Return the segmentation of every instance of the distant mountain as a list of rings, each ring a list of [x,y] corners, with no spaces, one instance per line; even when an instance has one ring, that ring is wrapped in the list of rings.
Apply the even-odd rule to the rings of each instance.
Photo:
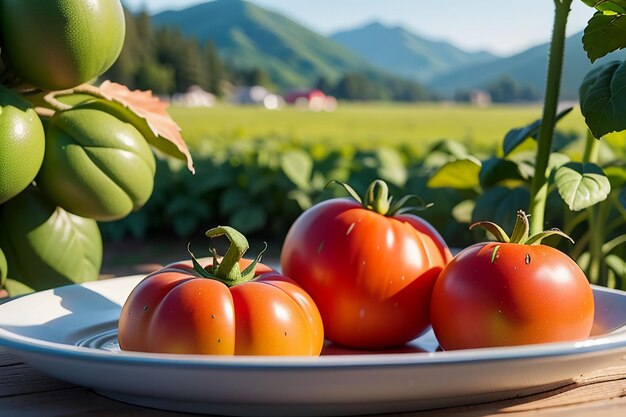
[[[512,56],[468,67],[442,75],[431,80],[427,85],[431,88],[448,95],[452,95],[455,91],[481,88],[505,76],[509,76],[519,83],[533,87],[543,93],[545,85],[549,44],[547,43],[532,48]],[[586,55],[582,45],[582,31],[567,38],[565,46],[565,54],[561,93],[562,99],[577,99],[579,86],[587,73],[591,70],[592,66]],[[626,53],[624,51],[611,54],[597,61],[595,65],[615,59],[624,59]]]
[[[412,33],[401,27],[389,27],[377,22],[362,27],[335,33],[330,38],[366,59],[374,65],[391,73],[420,81],[427,81],[437,76],[472,65],[487,63],[494,61],[497,57],[487,52],[467,52],[447,42],[430,40]]]
[[[348,50],[335,42],[304,27],[286,17],[242,0],[216,0],[178,11],[166,11],[153,16],[152,21],[157,26],[166,26],[179,28],[184,35],[197,38],[201,42],[214,41],[223,59],[241,69],[261,68],[267,72],[271,79],[281,87],[300,87],[313,85],[321,76],[333,81],[348,73],[375,74],[379,78],[383,72],[375,68],[363,58]]]

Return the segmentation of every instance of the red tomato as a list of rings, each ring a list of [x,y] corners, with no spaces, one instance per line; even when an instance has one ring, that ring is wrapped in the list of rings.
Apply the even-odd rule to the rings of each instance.
[[[532,245],[512,242],[492,242],[475,244],[460,252],[444,269],[436,282],[431,301],[431,319],[434,332],[442,348],[446,350],[517,345],[583,339],[589,337],[594,317],[594,301],[592,291],[587,279],[576,263],[559,250],[538,243],[540,239]]]
[[[319,355],[324,342],[322,321],[314,302],[295,282],[262,264],[258,264],[253,279],[229,287],[218,280],[203,277],[188,262],[171,265],[146,277],[131,293],[121,312],[118,328],[119,346],[124,350],[166,353],[244,355]],[[239,259],[239,270],[245,269],[252,261],[244,259]]]
[[[316,303],[323,319],[325,336],[328,340],[348,347],[376,349],[401,345],[420,335],[429,326],[429,307],[432,288],[438,275],[451,256],[441,236],[424,219],[408,214],[393,214],[384,208],[380,211],[391,215],[386,216],[364,206],[378,206],[368,198],[363,204],[347,199],[331,199],[310,208],[299,217],[288,232],[281,255],[282,271],[300,284]],[[372,187],[385,187],[381,195],[387,203],[386,184],[376,181],[367,193],[373,196]]]

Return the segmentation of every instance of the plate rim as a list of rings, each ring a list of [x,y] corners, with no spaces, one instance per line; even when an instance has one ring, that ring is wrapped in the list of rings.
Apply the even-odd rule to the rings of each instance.
[[[227,368],[236,367],[272,369],[315,368],[329,367],[336,368],[407,366],[439,366],[449,364],[457,365],[470,363],[575,356],[586,354],[604,354],[614,350],[618,351],[626,347],[626,325],[610,331],[604,334],[577,341],[556,342],[515,346],[468,349],[449,351],[397,353],[368,353],[314,356],[234,356],[150,353],[125,351],[115,352],[63,343],[21,335],[3,328],[0,324],[0,345],[17,354],[33,354],[118,364],[126,364],[136,366],[177,366],[207,368]],[[88,288],[97,292],[98,288],[112,282],[119,284],[140,279],[142,275],[133,275],[103,280],[69,285],[29,294],[12,299],[0,305],[0,314],[4,306],[17,302],[22,302],[32,296],[44,297],[58,291],[78,286]],[[626,304],[626,292],[620,290],[592,285],[593,291],[612,293],[624,298]]]

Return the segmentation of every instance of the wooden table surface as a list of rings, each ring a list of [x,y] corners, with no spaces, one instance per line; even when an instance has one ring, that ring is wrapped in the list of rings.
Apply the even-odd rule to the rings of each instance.
[[[626,417],[626,356],[612,366],[543,388],[517,392],[515,397],[498,401],[467,406],[416,412],[385,415],[389,417],[456,416],[470,417],[504,415],[508,417],[523,417],[540,415],[578,417],[589,416],[612,417]],[[19,358],[0,347],[0,417],[36,417],[66,416],[76,417],[129,416],[138,417],[175,416],[192,415],[144,408],[121,403],[101,396],[89,389],[73,385],[47,376],[23,362]]]

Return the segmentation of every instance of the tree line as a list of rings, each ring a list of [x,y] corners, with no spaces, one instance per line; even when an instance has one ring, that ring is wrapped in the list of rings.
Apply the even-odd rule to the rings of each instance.
[[[522,84],[509,76],[504,76],[484,87],[483,91],[489,94],[492,102],[497,103],[528,102],[537,101],[541,99],[541,94],[536,88],[531,85],[526,84]],[[458,102],[471,102],[472,91],[467,90],[457,90],[454,95],[454,100]]]
[[[126,10],[126,34],[124,46],[116,63],[102,77],[127,85],[131,89],[151,90],[158,95],[169,95],[186,91],[194,84],[219,97],[224,96],[229,86],[247,86],[260,85],[272,90],[281,88],[262,68],[243,69],[235,67],[222,58],[214,42],[200,43],[197,39],[184,36],[177,27],[156,27],[152,24],[151,17],[144,11],[134,14]],[[378,73],[349,73],[336,80],[321,77],[309,87],[319,89],[325,93],[344,100],[383,100],[413,102],[420,101],[439,101],[441,97],[416,82],[393,76],[385,76]],[[512,78],[504,78],[486,87],[494,102],[524,101],[537,99],[540,95],[530,87],[518,85]],[[458,91],[453,99],[461,102],[470,100],[471,91]]]
[[[171,95],[175,93],[187,91],[190,86],[197,85],[219,97],[225,94],[227,86],[247,86],[260,85],[272,90],[281,88],[262,68],[244,69],[236,68],[221,57],[214,42],[200,43],[197,39],[184,36],[178,28],[168,27],[156,27],[152,24],[150,16],[145,12],[133,13],[126,11],[126,35],[123,49],[116,63],[102,76],[125,85],[132,89],[150,90],[159,95]],[[319,89],[340,99],[357,100],[381,100],[422,101],[435,97],[421,85],[401,78],[351,73],[337,80],[330,80],[322,77],[310,87]]]

